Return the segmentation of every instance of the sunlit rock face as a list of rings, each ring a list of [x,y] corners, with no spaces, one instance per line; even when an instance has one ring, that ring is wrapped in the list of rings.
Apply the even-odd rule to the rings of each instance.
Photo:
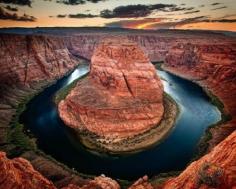
[[[93,55],[89,76],[77,83],[77,85],[59,105],[59,114],[65,124],[75,129],[88,131],[107,138],[122,138],[136,135],[145,131],[151,128],[160,122],[164,111],[163,104],[163,87],[159,77],[157,75],[154,67],[146,56],[136,43],[128,41],[127,38],[121,37],[105,38],[98,46]]]
[[[11,188],[18,189],[28,188],[33,189],[56,189],[56,187],[39,173],[33,169],[32,165],[26,160],[22,158],[16,158],[11,160],[7,158],[5,153],[4,152],[0,152],[0,189],[13,189]]]
[[[204,189],[213,189],[211,188],[221,189],[236,188],[236,171],[235,167],[236,163],[236,130],[234,132],[214,148],[213,147],[212,151],[198,160],[190,164],[180,175],[175,178],[169,180],[160,188],[167,189],[199,189],[197,188]]]
[[[85,186],[80,187],[76,185],[71,184],[66,187],[62,188],[63,189],[120,189],[120,187],[118,183],[114,180],[113,180],[110,178],[106,177],[103,175],[101,176],[93,178],[95,179],[90,181],[89,180],[88,184],[84,185]]]

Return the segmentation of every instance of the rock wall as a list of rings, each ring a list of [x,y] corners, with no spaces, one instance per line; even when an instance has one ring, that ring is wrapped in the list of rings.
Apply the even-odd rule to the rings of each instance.
[[[61,187],[56,187],[53,183],[48,180],[38,172],[34,169],[30,162],[23,158],[19,158],[9,159],[7,158],[5,153],[4,152],[0,152],[0,189],[10,189],[14,188],[15,189],[54,189],[59,188]],[[62,188],[63,189],[92,189],[97,188],[104,189],[108,188],[113,189],[120,189],[120,188],[119,184],[115,181],[102,175],[103,176],[96,177],[92,180],[87,182],[87,183],[80,187],[79,185],[71,184]]]
[[[164,68],[168,70],[173,73],[189,79],[195,81],[208,90],[213,94],[217,96],[223,104],[222,108],[225,112],[225,114],[229,114],[232,119],[225,124],[215,128],[211,129],[213,136],[213,138],[210,143],[210,148],[211,148],[221,141],[227,136],[235,129],[236,125],[236,101],[234,100],[236,97],[236,39],[232,39],[229,41],[213,41],[191,42],[179,43],[172,47],[169,51],[166,58],[166,62]]]
[[[194,43],[203,42],[212,42],[219,43],[221,40],[223,44],[226,41],[230,42],[231,38],[220,34],[214,33],[202,32],[176,31],[172,31],[160,32],[159,31],[153,32],[145,32],[141,33],[141,32],[137,33],[133,32],[121,33],[117,32],[103,33],[104,32],[96,33],[83,33],[77,32],[65,35],[62,36],[66,45],[72,54],[84,57],[88,59],[91,59],[94,50],[102,39],[107,37],[122,36],[126,36],[130,40],[136,42],[144,51],[152,62],[164,61],[167,54],[169,50],[174,46],[179,43],[194,42]]]
[[[18,84],[29,85],[46,79],[52,80],[60,77],[75,67],[78,63],[74,59],[61,39],[53,37],[39,36],[34,36],[10,35],[4,34],[6,35],[0,35],[0,57],[1,55],[0,64],[1,74],[0,79],[1,85],[7,84],[8,85],[13,85]]]
[[[7,158],[5,153],[1,152],[0,153],[0,188],[3,189],[8,189],[12,188],[19,189],[23,188],[40,189],[56,189],[56,187],[39,173],[33,169],[32,165],[26,160],[22,158],[17,158],[10,160]]]
[[[236,145],[236,130],[234,132],[214,148],[213,148],[211,152],[198,160],[190,164],[178,177],[169,180],[160,188],[167,189],[208,189],[212,188],[221,189],[230,189],[236,187],[236,149],[235,151]]]
[[[35,94],[40,90],[60,77],[64,76],[68,72],[73,70],[80,62],[69,52],[62,39],[56,37],[15,35],[11,34],[1,34],[0,37],[0,103],[0,150],[7,152],[9,154],[16,154],[26,158],[31,162],[35,169],[39,170],[45,176],[54,182],[58,186],[65,186],[68,182],[78,184],[82,184],[86,183],[86,179],[83,179],[59,164],[43,155],[32,151],[25,152],[19,149],[19,144],[13,144],[9,136],[9,132],[11,131],[12,121],[18,113],[16,111],[19,104],[31,95]],[[22,135],[21,134],[19,140],[24,140]],[[15,179],[19,179],[17,175]],[[4,186],[0,184],[0,188]]]

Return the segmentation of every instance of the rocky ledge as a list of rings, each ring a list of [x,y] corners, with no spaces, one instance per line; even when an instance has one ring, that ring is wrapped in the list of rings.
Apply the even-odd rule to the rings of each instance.
[[[127,139],[131,140],[136,137],[141,135],[159,125],[164,115],[163,94],[163,87],[154,67],[146,56],[136,43],[130,41],[123,37],[105,38],[96,49],[92,58],[91,63],[90,73],[88,77],[78,82],[76,86],[68,95],[65,99],[60,102],[58,108],[60,116],[66,125],[78,131],[81,140],[88,148],[95,148],[94,145],[104,148],[108,151],[128,151],[137,150],[138,142],[128,142]],[[170,100],[165,100],[166,107],[174,109],[176,113],[176,107],[171,105]],[[175,115],[168,111],[166,116]],[[145,147],[143,143],[139,148]],[[160,131],[160,135],[164,134]]]
[[[58,189],[61,187],[56,187],[53,183],[48,180],[38,172],[34,169],[30,162],[23,158],[19,158],[9,159],[7,158],[5,153],[0,151],[0,185],[0,189],[10,189],[12,188],[17,189],[21,189],[25,188],[30,189]],[[89,181],[86,183],[81,187],[76,184],[69,184],[69,185],[62,188],[63,189],[87,189],[98,188],[103,189],[107,188],[116,189],[120,189],[120,188],[119,184],[115,181],[103,175],[94,178],[94,180]]]

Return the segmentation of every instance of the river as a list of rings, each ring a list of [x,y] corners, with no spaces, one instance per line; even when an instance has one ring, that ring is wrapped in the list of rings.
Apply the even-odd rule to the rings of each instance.
[[[203,90],[196,84],[168,73],[163,71],[157,71],[162,78],[165,92],[169,94],[178,104],[180,108],[180,113],[174,127],[166,139],[158,145],[144,151],[134,154],[123,156],[102,156],[91,153],[81,146],[78,141],[75,141],[73,136],[59,117],[57,112],[57,108],[53,100],[55,93],[60,89],[66,86],[79,77],[87,73],[89,68],[87,65],[81,65],[69,75],[59,80],[54,84],[46,89],[36,96],[27,104],[27,108],[20,117],[20,121],[32,132],[37,140],[38,147],[43,151],[69,167],[74,169],[81,173],[97,175],[104,174],[113,178],[127,179],[129,180],[136,179],[146,174],[149,176],[156,175],[159,173],[183,169],[189,162],[196,151],[197,145],[201,137],[208,126],[220,120],[221,115],[218,109],[210,103],[210,100]]]

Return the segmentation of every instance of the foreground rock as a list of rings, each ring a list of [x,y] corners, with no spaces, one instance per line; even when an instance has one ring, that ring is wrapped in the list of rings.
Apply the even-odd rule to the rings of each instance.
[[[66,98],[59,103],[59,112],[60,116],[66,125],[83,133],[87,131],[90,135],[94,134],[98,137],[96,142],[100,143],[104,142],[113,143],[119,142],[124,139],[143,133],[148,130],[159,124],[162,118],[164,110],[163,101],[163,87],[154,67],[142,51],[134,42],[130,42],[125,38],[115,38],[105,39],[96,49],[92,58],[91,68],[89,76],[78,83],[76,87],[72,90]]]
[[[57,187],[51,182],[44,177],[38,172],[34,169],[30,162],[23,158],[15,158],[11,160],[7,158],[5,153],[0,151],[0,189],[13,189],[11,188],[18,189],[56,189]],[[120,189],[120,188],[119,184],[115,181],[111,179],[104,176],[98,176],[100,177],[96,177],[92,180],[81,186],[74,184],[70,184],[67,186],[62,188],[65,189],[92,189],[96,188],[105,189],[109,188],[112,189]]]
[[[198,189],[196,188],[207,189],[213,188],[220,189],[230,189],[236,187],[236,145],[236,131],[235,131],[218,145],[208,154],[199,159],[199,160],[192,163],[177,177],[170,180],[166,182],[162,188],[167,189]]]
[[[22,158],[17,158],[10,160],[7,158],[5,153],[1,152],[0,153],[0,188],[3,189],[9,189],[13,188],[18,189],[26,188],[35,189],[56,189],[56,187],[39,173],[33,169],[32,165],[26,160]]]

